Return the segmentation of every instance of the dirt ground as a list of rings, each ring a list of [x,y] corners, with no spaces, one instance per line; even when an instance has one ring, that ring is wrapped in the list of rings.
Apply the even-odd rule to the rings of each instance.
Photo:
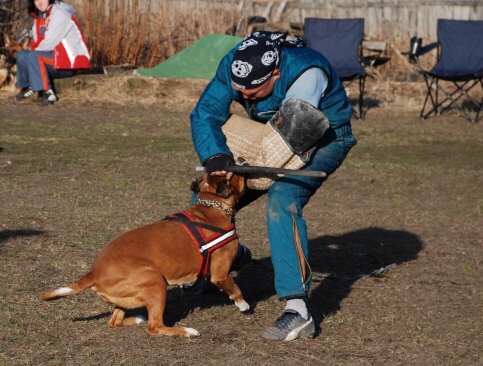
[[[304,210],[310,237],[310,264],[316,275],[308,305],[318,327],[317,337],[282,343],[263,341],[257,334],[276,320],[285,305],[275,296],[265,224],[264,197],[237,214],[237,225],[241,241],[249,247],[257,261],[250,264],[235,278],[254,310],[248,314],[240,313],[225,294],[209,289],[202,297],[172,287],[164,320],[169,324],[196,328],[202,336],[189,338],[150,337],[145,332],[146,324],[115,329],[106,326],[112,309],[90,290],[55,302],[41,302],[41,292],[67,285],[87,272],[97,251],[122,231],[155,221],[187,207],[190,197],[189,187],[198,162],[190,140],[189,115],[206,82],[193,80],[155,80],[120,76],[105,81],[102,76],[72,79],[58,84],[61,100],[55,106],[41,107],[29,102],[16,104],[9,95],[0,93],[0,365],[197,365],[482,365],[482,276],[481,269],[483,230],[483,123],[471,124],[453,111],[421,122],[422,83],[380,83],[368,89],[366,120],[352,122],[358,143],[340,169],[325,183]],[[365,278],[361,276],[389,266],[385,272]]]

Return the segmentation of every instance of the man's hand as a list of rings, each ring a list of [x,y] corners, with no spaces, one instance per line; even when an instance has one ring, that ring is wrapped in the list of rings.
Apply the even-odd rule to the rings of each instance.
[[[234,159],[227,155],[215,155],[207,160],[205,163],[206,170],[208,174],[213,175],[224,176],[229,174],[229,179],[233,173],[229,173],[229,167],[234,164]]]

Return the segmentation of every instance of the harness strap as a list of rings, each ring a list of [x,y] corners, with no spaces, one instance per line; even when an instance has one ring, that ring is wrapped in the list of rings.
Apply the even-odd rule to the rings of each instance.
[[[202,279],[203,275],[207,275],[209,271],[207,265],[212,252],[234,240],[237,239],[237,235],[235,225],[233,222],[225,229],[220,228],[207,224],[196,222],[192,216],[187,211],[183,211],[166,217],[163,219],[180,223],[196,244],[200,253],[200,266],[196,274],[197,278],[194,284],[188,287],[195,287]],[[207,230],[215,232],[211,236],[207,237],[203,230]]]

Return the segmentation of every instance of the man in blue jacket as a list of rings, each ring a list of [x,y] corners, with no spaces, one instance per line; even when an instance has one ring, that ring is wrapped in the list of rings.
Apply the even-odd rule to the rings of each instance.
[[[193,143],[200,160],[209,174],[230,176],[229,169],[234,157],[228,146],[222,127],[230,117],[230,105],[235,101],[244,107],[250,119],[262,123],[267,123],[287,101],[296,99],[308,103],[322,112],[331,126],[313,148],[308,162],[302,169],[322,171],[330,175],[340,166],[356,141],[352,133],[350,121],[352,110],[343,87],[327,59],[318,52],[307,47],[301,38],[291,41],[285,40],[286,35],[282,33],[257,32],[249,36],[226,55],[220,63],[215,76],[204,91],[190,117]],[[280,300],[286,300],[285,310],[272,326],[262,331],[259,335],[265,339],[286,341],[313,335],[315,331],[315,324],[306,307],[311,279],[311,273],[307,258],[308,242],[306,223],[302,216],[302,210],[312,196],[323,183],[324,178],[286,176],[275,181],[268,190],[248,190],[237,210],[251,203],[263,194],[268,193],[268,201],[266,209],[267,229],[275,278],[275,289]],[[249,254],[248,249],[242,246],[240,252]]]

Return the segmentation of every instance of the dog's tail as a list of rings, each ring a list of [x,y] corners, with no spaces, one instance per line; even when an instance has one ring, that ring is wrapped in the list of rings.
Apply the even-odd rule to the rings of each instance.
[[[89,287],[93,286],[94,282],[94,279],[91,271],[89,273],[82,277],[82,278],[66,287],[62,287],[42,294],[42,300],[48,301],[60,299],[60,298],[75,294]]]

